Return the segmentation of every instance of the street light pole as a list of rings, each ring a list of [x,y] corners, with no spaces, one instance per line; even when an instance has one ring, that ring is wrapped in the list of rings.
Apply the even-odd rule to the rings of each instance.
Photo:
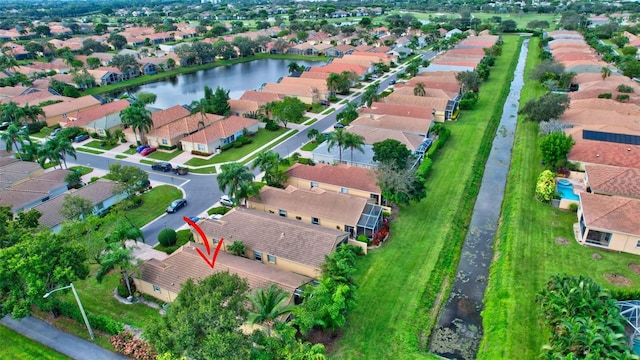
[[[91,340],[95,340],[94,334],[87,317],[82,304],[73,283],[70,283],[70,285],[56,289],[53,290],[45,294],[44,294],[43,298],[47,298],[49,296],[54,292],[66,289],[71,288],[77,303],[80,309],[83,318],[89,332]]]

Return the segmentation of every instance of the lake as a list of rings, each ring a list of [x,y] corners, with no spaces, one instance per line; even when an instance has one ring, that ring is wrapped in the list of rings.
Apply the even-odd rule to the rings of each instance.
[[[117,96],[125,91],[131,93],[141,91],[157,94],[157,101],[151,107],[165,109],[175,105],[185,105],[204,97],[204,85],[210,86],[214,91],[218,85],[228,91],[231,99],[239,99],[246,90],[258,90],[263,83],[275,82],[281,77],[288,75],[288,66],[293,60],[281,59],[263,59],[242,63],[217,67],[192,73],[178,75],[155,82],[129,88],[112,95]],[[325,65],[324,61],[296,61],[300,65],[311,66]]]

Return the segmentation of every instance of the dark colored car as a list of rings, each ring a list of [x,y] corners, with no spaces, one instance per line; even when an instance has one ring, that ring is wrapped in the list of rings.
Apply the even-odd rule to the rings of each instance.
[[[181,208],[187,205],[187,200],[185,199],[177,199],[179,200],[175,200],[167,207],[166,212],[169,213],[174,213],[180,209]]]
[[[0,130],[6,130],[11,124],[11,122],[2,122],[0,125]]]
[[[197,216],[191,216],[187,218],[189,219],[195,223],[196,223],[201,219]]]
[[[87,134],[83,134],[75,137],[74,140],[76,142],[81,142],[85,140],[89,139],[89,135]]]
[[[325,100],[319,100],[319,104],[323,106],[331,106],[331,103],[329,101]]]
[[[334,124],[334,129],[338,129],[346,127],[344,125],[344,124],[337,122],[339,123]]]
[[[154,147],[150,147],[145,149],[139,155],[146,156],[156,151],[158,149]]]
[[[57,128],[55,129],[51,132],[50,137],[54,137],[58,135],[62,130],[62,128]]]
[[[137,153],[141,153],[143,151],[148,148],[150,148],[150,146],[148,145],[140,145],[136,150]]]
[[[172,171],[173,169],[171,164],[166,162],[159,162],[152,164],[151,169],[152,167],[152,170],[167,172]]]
[[[138,189],[138,191],[143,191],[149,188],[150,186],[150,182],[147,178],[147,180],[142,180],[138,182],[137,183],[136,185]]]

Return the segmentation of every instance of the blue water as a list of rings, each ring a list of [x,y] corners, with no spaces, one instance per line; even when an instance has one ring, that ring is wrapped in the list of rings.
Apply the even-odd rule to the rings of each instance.
[[[633,349],[636,354],[640,354],[640,340],[636,339],[634,340]]]
[[[574,193],[572,184],[567,185],[563,185],[558,183],[557,186],[557,191],[559,195],[562,199],[572,200],[579,201],[579,196]]]

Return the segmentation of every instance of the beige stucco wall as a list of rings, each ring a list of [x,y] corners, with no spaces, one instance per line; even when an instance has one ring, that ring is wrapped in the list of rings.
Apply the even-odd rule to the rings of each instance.
[[[134,282],[136,286],[138,292],[140,292],[154,297],[165,302],[171,302],[179,295],[175,293],[162,288],[160,288],[160,292],[153,291],[153,284],[134,277]]]
[[[635,246],[640,240],[640,236],[634,236],[626,234],[613,232],[605,230],[599,229],[593,229],[593,230],[612,233],[612,236],[609,245],[606,249],[614,251],[619,251],[633,254],[640,255],[640,247]],[[587,226],[583,239],[579,242],[584,245],[590,245],[585,242],[586,236],[590,228]]]
[[[328,219],[319,218],[319,225],[328,228],[335,229],[345,231],[345,225],[351,226],[355,229],[357,229],[357,224],[351,224],[339,223],[334,220]],[[254,209],[278,215],[280,209],[267,205],[259,203],[252,202],[248,202],[248,208]],[[303,222],[307,224],[311,224],[311,220],[312,214],[306,214],[298,213],[294,212],[289,209],[281,209],[287,211],[287,218],[299,220],[296,217],[300,217],[299,221]]]
[[[311,189],[311,181],[294,177],[290,177],[287,181],[288,184],[300,189]],[[373,200],[370,196],[372,193],[358,189],[348,188],[348,194],[351,195],[367,199],[373,201]],[[318,188],[333,192],[340,192],[341,187],[336,185],[319,182],[317,182]],[[378,197],[379,201],[377,203],[379,206],[382,197],[380,193],[373,193],[379,196]]]
[[[559,208],[562,209],[566,210],[570,209],[570,205],[573,204],[575,204],[579,206],[579,201],[573,200],[564,199],[560,199],[560,201]]]

